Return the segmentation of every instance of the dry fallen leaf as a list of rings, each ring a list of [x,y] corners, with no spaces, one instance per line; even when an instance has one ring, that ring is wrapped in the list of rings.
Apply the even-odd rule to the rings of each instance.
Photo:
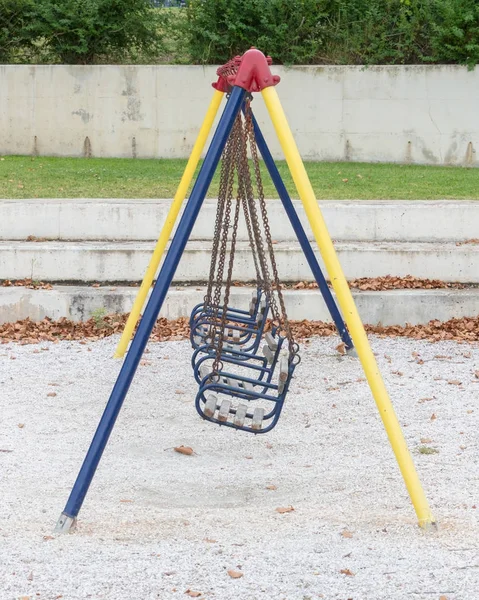
[[[186,447],[182,445],[183,446],[176,447],[175,446],[174,451],[184,455],[191,455],[195,452],[194,451],[191,447]]]
[[[437,417],[436,417],[435,413],[433,413],[430,418],[431,421],[436,420]]]
[[[346,529],[342,531],[340,535],[344,538],[351,538],[353,537],[353,533]]]
[[[442,594],[439,598],[439,600],[448,600],[447,596],[443,595]]]
[[[57,395],[57,393],[53,392],[49,392],[47,395],[47,397],[56,397]]]
[[[230,577],[234,579],[237,579],[243,577],[244,574],[242,572],[234,570],[228,570],[227,572]]]
[[[18,428],[23,429],[25,425],[24,423],[19,423],[18,426]]]
[[[343,342],[342,342],[337,346],[336,347],[336,351],[340,353],[341,355],[345,355],[346,353],[346,344]]]
[[[476,370],[475,373],[475,377],[479,379],[479,370]]]
[[[271,485],[267,485],[266,488],[268,490],[277,490],[277,486],[272,484]]]
[[[43,535],[43,540],[46,541],[53,540],[54,538],[54,537],[49,535],[45,535],[44,537]]]
[[[340,573],[349,576],[355,576],[355,574],[348,569],[341,569]]]
[[[193,598],[199,597],[203,594],[201,593],[203,592],[193,591],[189,589],[185,591],[185,594],[191,597],[195,597]]]
[[[287,507],[280,507],[275,509],[277,513],[283,514],[293,512],[295,509],[291,506]]]
[[[450,385],[463,385],[461,384],[463,383],[458,380],[449,380],[447,383]]]

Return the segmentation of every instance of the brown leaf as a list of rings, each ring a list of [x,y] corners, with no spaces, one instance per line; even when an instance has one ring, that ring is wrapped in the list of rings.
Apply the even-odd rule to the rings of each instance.
[[[201,593],[203,592],[193,591],[189,589],[185,591],[185,594],[191,597],[195,597],[193,598],[199,597],[203,594]]]
[[[349,576],[355,576],[355,574],[353,572],[348,569],[341,569],[340,573]]]
[[[475,373],[475,378],[479,379],[479,370],[476,370]]]
[[[351,538],[353,537],[353,533],[346,529],[342,531],[340,535],[344,538]]]
[[[242,572],[234,570],[228,570],[227,572],[230,577],[234,579],[237,579],[243,577],[244,574]]]
[[[191,447],[186,447],[182,445],[183,446],[176,447],[175,446],[174,451],[181,454],[190,456],[191,455],[195,452],[194,451]]]
[[[442,594],[439,598],[439,600],[448,600],[447,596],[443,595]]]
[[[342,342],[337,346],[336,347],[336,351],[342,355],[345,355],[346,353],[346,344],[343,342]]]
[[[272,484],[271,485],[267,485],[266,488],[268,490],[273,490],[271,491],[277,490],[277,486],[276,486]]]
[[[19,423],[18,426],[18,428],[23,429],[25,426],[25,424],[23,423]]]
[[[433,413],[430,418],[431,421],[436,420],[437,417],[436,417],[435,413]]]
[[[462,382],[461,382],[457,380],[449,380],[447,383],[450,385],[458,385],[456,386],[462,385]]]
[[[46,541],[53,540],[54,538],[54,537],[49,535],[45,535],[44,537],[43,535],[43,540]]]
[[[56,397],[57,395],[57,393],[55,392],[49,392],[47,395],[47,397]]]
[[[275,509],[277,513],[283,514],[293,512],[295,509],[291,506],[287,507],[280,507]]]

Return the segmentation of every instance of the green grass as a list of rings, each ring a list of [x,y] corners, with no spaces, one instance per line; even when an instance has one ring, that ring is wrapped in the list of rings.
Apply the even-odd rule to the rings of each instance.
[[[431,447],[425,446],[420,446],[418,449],[419,453],[425,455],[429,455],[439,453],[439,450],[436,449]]]
[[[70,158],[6,156],[0,159],[0,198],[76,198],[80,197],[99,198],[169,198],[173,196],[186,164],[185,160]],[[358,163],[342,163],[306,162],[306,168],[318,199],[479,199],[479,169],[470,168]],[[298,197],[284,160],[278,161],[277,165],[292,197]],[[264,177],[265,196],[271,198],[278,197],[274,188],[266,173]],[[214,197],[218,190],[218,178],[216,174],[209,192],[209,197]]]

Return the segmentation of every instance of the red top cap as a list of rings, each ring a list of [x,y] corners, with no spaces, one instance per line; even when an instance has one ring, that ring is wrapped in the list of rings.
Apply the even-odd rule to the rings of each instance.
[[[242,56],[237,56],[222,66],[218,68],[217,73],[219,77],[218,81],[212,85],[217,90],[225,92],[229,90],[229,86],[236,86],[241,87],[251,93],[260,91],[267,87],[275,86],[280,80],[280,76],[272,75],[269,67],[272,63],[271,57],[267,57],[260,51],[255,48],[251,48]]]

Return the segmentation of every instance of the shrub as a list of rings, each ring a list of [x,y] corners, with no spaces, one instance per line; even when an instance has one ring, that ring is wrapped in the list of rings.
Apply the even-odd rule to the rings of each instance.
[[[479,3],[474,0],[191,0],[188,10],[186,37],[192,61],[199,63],[222,63],[254,44],[274,57],[275,62],[315,64],[411,64],[428,62],[439,63],[443,62],[473,65],[479,61]]]
[[[152,57],[162,50],[162,37],[159,32],[161,11],[153,10],[148,0],[35,0],[26,29],[31,39],[44,41],[44,50],[50,62],[60,62],[70,64],[83,64],[108,61],[113,62],[128,60],[132,54],[139,53],[146,57]]]
[[[479,5],[476,0],[433,0],[431,8],[431,55],[425,58],[432,62],[455,63],[467,64],[470,68],[479,62]]]
[[[320,0],[190,0],[187,10],[187,41],[193,61],[201,63],[221,63],[253,46],[259,47],[263,51],[274,56],[276,62],[301,64],[313,62],[321,49],[323,36],[324,16],[322,9],[324,2]]]
[[[0,63],[14,62],[23,59],[28,45],[24,38],[24,27],[27,20],[27,15],[32,6],[32,0],[0,0]]]

